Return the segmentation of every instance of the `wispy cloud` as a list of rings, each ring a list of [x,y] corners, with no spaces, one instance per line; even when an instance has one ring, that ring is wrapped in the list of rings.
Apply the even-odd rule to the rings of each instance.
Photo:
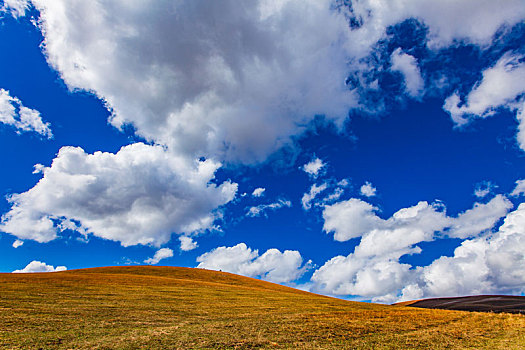
[[[284,207],[291,207],[292,205],[291,201],[282,199],[280,199],[276,202],[266,204],[262,204],[257,206],[253,206],[249,208],[247,213],[246,215],[250,217],[254,217],[263,215],[267,215],[267,211],[274,211]]]

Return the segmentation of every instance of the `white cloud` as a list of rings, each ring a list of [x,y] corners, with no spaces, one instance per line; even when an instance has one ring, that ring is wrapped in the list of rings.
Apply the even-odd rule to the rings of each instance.
[[[356,95],[343,84],[350,71],[369,68],[350,64],[369,54],[372,46],[385,35],[386,28],[409,18],[417,18],[428,26],[432,46],[446,46],[456,39],[485,44],[501,26],[519,23],[525,16],[522,0],[507,0],[504,7],[491,0],[438,1],[428,0],[398,0],[385,3],[369,0],[350,3],[352,10],[335,10],[331,0],[250,1],[242,6],[231,0],[211,5],[206,1],[189,0],[170,3],[154,1],[132,2],[61,0],[54,1],[31,0],[40,13],[40,24],[44,37],[43,47],[48,61],[59,73],[71,90],[80,89],[93,92],[106,102],[113,113],[110,122],[117,128],[131,122],[139,134],[150,141],[168,146],[176,154],[197,158],[202,156],[224,161],[256,163],[289,142],[292,136],[302,133],[309,121],[321,113],[341,127],[350,108],[358,107]],[[396,66],[405,73],[408,89],[414,94],[420,84],[409,55],[399,54],[393,57],[401,61]],[[362,25],[358,28],[349,29],[347,16],[354,16]],[[20,15],[26,2],[8,0]]]
[[[376,209],[367,203],[354,198],[326,208],[329,214],[325,216],[325,231],[334,233],[334,240],[345,240],[362,235],[361,242],[349,256],[338,256],[331,259],[313,273],[311,290],[336,295],[351,295],[370,298],[378,302],[391,302],[402,299],[426,296],[442,296],[447,287],[445,283],[439,285],[440,291],[436,287],[432,289],[423,282],[426,275],[431,276],[437,275],[437,268],[447,270],[439,260],[448,261],[445,256],[435,261],[434,267],[419,267],[415,269],[410,265],[399,262],[401,257],[408,254],[418,254],[422,251],[416,244],[422,242],[435,240],[440,232],[449,236],[463,238],[480,236],[471,242],[483,242],[498,220],[507,214],[512,205],[506,197],[498,195],[486,204],[475,203],[473,208],[461,213],[455,218],[447,216],[441,203],[431,205],[426,202],[420,202],[415,206],[401,209],[386,220],[379,218],[375,213]],[[479,277],[479,271],[473,275],[466,274],[464,278],[474,280]],[[455,274],[450,272],[447,284],[454,278]],[[451,296],[454,289],[448,289]],[[473,269],[476,262],[469,260],[473,265]],[[468,241],[464,241],[464,245],[469,245]],[[473,293],[479,289],[470,289]],[[481,286],[481,290],[489,290]]]
[[[267,204],[263,204],[256,206],[250,207],[246,215],[252,217],[260,216],[262,215],[266,215],[266,211],[270,210],[274,211],[284,207],[291,207],[292,205],[290,201],[288,200],[280,199],[276,202]]]
[[[324,205],[329,204],[331,204],[339,199],[344,192],[346,187],[347,188],[350,184],[350,183],[348,179],[343,179],[339,181],[338,181],[335,188],[333,192],[323,198],[322,202]]]
[[[361,236],[378,225],[382,220],[375,213],[377,208],[365,202],[355,198],[345,201],[339,202],[332,205],[326,206],[323,212],[323,217],[324,221],[323,230],[328,233],[334,232],[334,239],[338,241],[344,241]]]
[[[181,236],[179,237],[180,245],[180,249],[183,251],[189,251],[194,249],[198,247],[198,245],[191,237],[185,236]]]
[[[47,138],[53,138],[49,123],[44,123],[39,112],[33,109],[25,107],[18,98],[10,96],[9,91],[0,88],[0,123],[12,126],[17,129],[17,133],[33,131]]]
[[[64,266],[57,266],[56,268],[51,265],[47,265],[46,263],[34,260],[35,261],[30,262],[26,267],[20,270],[16,270],[12,272],[15,273],[24,273],[45,272],[53,272],[64,271],[68,269]]]
[[[152,265],[158,264],[161,260],[168,258],[173,257],[173,250],[169,248],[162,248],[158,250],[157,250],[152,258],[147,258],[149,259],[144,260],[144,263]]]
[[[517,180],[516,182],[516,186],[510,195],[516,197],[525,194],[525,179],[521,180]]]
[[[465,241],[455,251],[453,257],[441,257],[422,270],[422,280],[419,286],[426,296],[433,296],[501,293],[510,294],[520,294],[525,292],[525,204],[522,203],[516,210],[508,214],[499,230],[493,234]]]
[[[434,233],[440,231],[449,224],[449,220],[440,205],[436,204],[429,204],[424,201],[420,201],[417,205],[410,207],[401,209],[395,213],[387,220],[380,219],[375,221],[377,225],[372,229],[364,234],[359,245],[355,248],[355,255],[362,256],[374,256],[387,257],[391,255],[394,257],[399,257],[411,251],[413,245],[423,241],[429,241],[433,239]]]
[[[253,250],[247,247],[244,242],[232,247],[219,247],[198,257],[196,262],[199,262],[198,268],[214,270],[219,270],[251,277],[256,277],[276,283],[285,283],[294,281],[301,277],[310,266],[310,261],[303,265],[303,259],[298,251],[285,250],[283,253],[276,249],[270,249],[261,255],[259,255],[258,250]]]
[[[322,203],[325,204],[330,204],[338,200],[344,192],[344,188],[340,187],[336,187],[334,191],[325,197],[323,198]]]
[[[265,160],[267,156],[289,142],[292,135],[300,134],[315,115],[322,114],[341,125],[350,107],[356,105],[354,94],[345,85],[344,81],[348,74],[348,48],[343,44],[350,30],[343,14],[332,10],[331,0],[287,0],[274,7],[272,1],[251,1],[239,6],[238,1],[231,0],[214,3],[192,0],[172,2],[145,1],[141,2],[113,1],[60,1],[32,0],[39,12],[45,40],[43,44],[48,62],[59,71],[68,87],[95,92],[114,111],[110,123],[118,128],[131,122],[141,136],[167,146],[174,152],[192,157],[204,156],[222,160],[254,163]]]
[[[3,0],[3,4],[0,8],[0,13],[4,12],[8,12],[15,18],[21,17],[25,15],[27,9],[28,9],[29,5],[27,0]]]
[[[302,167],[303,171],[304,171],[314,178],[315,178],[322,173],[322,171],[326,166],[326,165],[321,159],[317,158],[313,159],[313,160],[306,164]]]
[[[412,207],[400,209],[387,220],[383,219],[376,215],[377,208],[368,203],[356,198],[352,198],[346,201],[342,201],[325,207],[323,214],[324,223],[323,230],[328,233],[334,233],[334,239],[338,241],[346,241],[352,238],[364,236],[360,246],[377,237],[377,243],[370,244],[371,248],[375,244],[376,248],[384,246],[394,247],[397,243],[389,241],[393,239],[397,241],[396,232],[402,235],[405,229],[413,235],[420,231],[419,237],[425,237],[425,240],[433,240],[433,232],[444,231],[451,237],[464,238],[476,236],[483,232],[492,228],[500,218],[506,215],[512,204],[504,195],[497,195],[485,204],[475,203],[473,208],[461,213],[455,218],[447,216],[444,211],[444,207],[438,203],[431,205],[423,201]],[[382,236],[389,236],[383,240]]]
[[[345,190],[345,188],[349,186],[349,182],[346,178],[336,183],[332,180],[326,181],[319,185],[318,184],[314,184],[310,187],[309,191],[304,193],[301,199],[301,203],[304,210],[310,210],[314,206],[324,208],[326,205],[331,204],[338,200],[341,197]]]
[[[265,189],[265,188],[260,187],[253,190],[255,191],[252,192],[252,196],[255,197],[260,197],[264,195]]]
[[[464,104],[460,106],[460,98],[457,93],[447,98],[444,105],[444,109],[449,113],[456,124],[462,125],[468,122],[470,118],[474,116],[484,118],[493,115],[496,108],[504,106],[515,107],[513,102],[516,97],[525,92],[525,64],[518,61],[523,57],[514,55],[508,52],[500,58],[494,66],[485,70],[482,79],[469,93]]]
[[[367,197],[372,197],[376,195],[376,189],[370,182],[366,182],[365,184],[361,186],[360,190],[360,194]]]
[[[303,194],[303,196],[301,200],[303,208],[308,211],[311,207],[311,203],[317,196],[319,194],[325,190],[326,190],[328,186],[327,183],[320,184],[322,185],[313,184],[310,189],[309,192]]]
[[[489,248],[486,254],[486,263],[491,272],[489,280],[493,280],[493,284],[500,289],[517,292],[518,291],[525,292],[525,225],[525,204],[521,203],[517,209],[507,215],[502,226],[496,234],[488,237]]]
[[[476,236],[483,232],[492,228],[500,218],[504,217],[513,205],[504,195],[497,195],[485,204],[475,203],[472,209],[467,210],[454,219],[452,225],[447,233],[451,237],[466,238]]]
[[[25,243],[22,241],[17,239],[17,240],[14,241],[12,245],[13,248],[17,248],[23,245]]]
[[[447,0],[443,1],[425,0],[397,0],[385,2],[370,0],[352,2],[353,12],[356,18],[362,22],[361,28],[351,32],[350,39],[354,50],[362,54],[366,54],[371,46],[384,36],[386,28],[409,18],[415,18],[421,21],[428,27],[430,40],[429,47],[442,47],[450,45],[456,40],[471,42],[478,44],[487,44],[501,26],[510,26],[519,22],[525,17],[525,11],[522,0],[509,0],[505,2],[505,6],[490,0],[465,0],[459,1]]]
[[[479,198],[483,198],[485,197],[498,187],[498,186],[494,184],[489,181],[484,181],[478,184],[477,184],[474,191],[474,195]]]
[[[193,162],[169,154],[163,147],[137,143],[123,147],[117,154],[100,152],[86,154],[81,148],[63,147],[50,167],[43,168],[43,178],[31,189],[24,193],[12,195],[9,199],[12,205],[11,210],[3,216],[0,230],[12,234],[20,239],[31,239],[40,242],[47,242],[56,238],[61,227],[76,228],[82,234],[91,233],[95,236],[120,242],[124,246],[139,244],[149,244],[158,246],[169,241],[172,233],[189,233],[213,229],[214,222],[221,214],[216,210],[233,199],[237,190],[237,184],[226,181],[219,185],[212,183],[215,171],[221,165],[210,160]]]
[[[424,89],[424,82],[421,76],[421,73],[417,64],[417,60],[412,56],[402,52],[400,48],[395,49],[391,56],[392,70],[400,72],[403,76],[405,81],[405,87],[409,95],[413,97],[419,97],[422,93]]]
[[[343,179],[337,182],[337,186],[339,186],[341,188],[345,188],[349,186],[350,185],[350,181],[347,179]]]
[[[494,66],[484,71],[482,80],[472,89],[466,97],[464,105],[460,105],[460,97],[457,92],[447,98],[443,107],[451,116],[454,122],[459,126],[466,124],[474,117],[485,118],[493,115],[498,108],[506,108],[516,112],[516,118],[519,124],[517,135],[517,140],[521,149],[525,150],[525,126],[524,109],[525,103],[523,97],[525,90],[525,63],[520,62],[523,57],[508,52],[502,56]]]
[[[517,107],[517,111],[516,118],[518,122],[518,128],[516,137],[518,144],[522,150],[525,150],[525,101],[523,101],[523,103]]]
[[[410,277],[410,265],[406,264],[400,264],[397,259],[389,258],[384,258],[356,257],[353,253],[346,257],[342,256],[337,256],[329,260],[321,267],[315,271],[311,279],[313,283],[312,291],[335,295],[351,295],[365,297],[373,297],[382,296],[397,290],[403,286]]]
[[[426,202],[420,202],[415,206],[399,210],[388,220],[381,219],[374,213],[377,209],[369,204],[358,199],[353,198],[347,201],[338,203],[325,209],[325,232],[334,231],[334,239],[344,241],[354,237],[362,236],[360,244],[356,247],[354,252],[347,256],[336,256],[328,261],[314,273],[311,279],[313,291],[337,295],[357,295],[363,297],[372,298],[376,301],[387,301],[376,298],[386,295],[403,287],[411,277],[410,265],[400,263],[399,259],[402,255],[419,253],[421,249],[413,246],[419,242],[431,240],[435,231],[441,230],[447,224],[447,218],[438,206],[430,205]]]
[[[487,186],[482,187],[481,185],[477,187],[476,187],[474,191],[474,195],[479,198],[482,198],[487,196],[491,191],[492,190],[491,187]]]

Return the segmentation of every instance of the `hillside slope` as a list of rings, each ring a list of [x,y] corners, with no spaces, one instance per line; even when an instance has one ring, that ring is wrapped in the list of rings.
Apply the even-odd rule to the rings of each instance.
[[[525,347],[525,317],[519,315],[476,313],[378,305],[345,301],[309,293],[262,281],[220,272],[197,269],[166,267],[109,267],[40,274],[0,274],[0,348],[89,349],[116,348],[181,349],[196,348],[219,349],[287,348],[300,349],[353,349],[424,348],[443,349],[458,348],[517,349]]]
[[[420,300],[402,303],[403,305],[412,307],[427,308],[468,311],[489,312],[505,312],[510,313],[525,314],[525,296],[488,295],[481,295],[477,296],[454,297],[446,298],[436,298]]]

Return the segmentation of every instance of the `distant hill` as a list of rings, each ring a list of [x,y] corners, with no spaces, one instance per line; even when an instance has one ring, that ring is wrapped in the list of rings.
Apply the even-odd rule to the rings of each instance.
[[[474,313],[353,302],[322,296],[279,285],[227,273],[197,269],[168,267],[134,266],[97,268],[49,273],[17,274],[0,274],[0,349],[267,349],[465,349],[525,349],[525,315]]]
[[[444,309],[451,310],[471,311],[490,312],[501,312],[525,314],[525,296],[488,295],[482,295],[480,296],[450,297],[448,298],[438,298],[419,300],[401,303],[398,303],[407,306],[422,308]]]

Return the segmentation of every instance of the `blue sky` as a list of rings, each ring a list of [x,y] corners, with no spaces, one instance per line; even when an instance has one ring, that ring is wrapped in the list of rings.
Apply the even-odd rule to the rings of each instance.
[[[523,1],[509,0],[503,5],[471,0],[458,3],[423,1],[393,2],[387,7],[366,1],[341,2],[315,1],[206,2],[202,1],[123,3],[112,1],[34,1],[10,0],[1,4],[0,45],[0,129],[1,185],[0,271],[48,271],[112,265],[147,264],[199,267],[228,271],[344,298],[388,302],[426,297],[490,293],[521,294],[525,293],[525,180],[525,8]]]

